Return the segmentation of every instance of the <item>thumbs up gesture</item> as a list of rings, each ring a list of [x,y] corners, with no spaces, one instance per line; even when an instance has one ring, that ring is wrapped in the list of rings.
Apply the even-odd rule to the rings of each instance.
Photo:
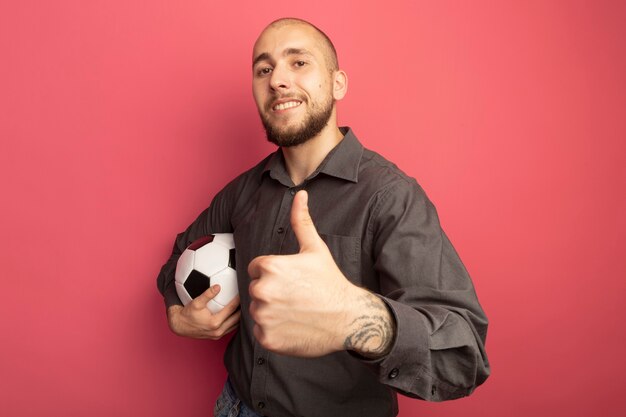
[[[308,196],[306,191],[300,191],[295,196],[291,212],[291,224],[300,247],[299,253],[292,255],[274,255],[257,257],[249,264],[248,271],[252,281],[248,289],[251,297],[250,314],[255,323],[254,335],[261,345],[267,349],[280,353],[304,357],[314,357],[345,349],[352,349],[364,354],[375,352],[381,354],[389,347],[393,338],[393,320],[384,303],[377,297],[347,280],[337,266],[328,248],[317,232],[308,210]],[[371,335],[363,340],[364,333]]]

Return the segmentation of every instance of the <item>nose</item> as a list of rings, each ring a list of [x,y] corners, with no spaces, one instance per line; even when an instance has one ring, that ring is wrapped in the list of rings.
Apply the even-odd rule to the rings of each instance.
[[[289,71],[282,65],[276,65],[272,72],[270,81],[270,85],[273,90],[289,89],[291,83],[290,78]]]

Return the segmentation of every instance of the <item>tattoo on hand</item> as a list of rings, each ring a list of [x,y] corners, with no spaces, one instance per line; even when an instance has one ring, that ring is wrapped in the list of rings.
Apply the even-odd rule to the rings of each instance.
[[[366,300],[366,304],[371,310],[369,315],[363,315],[354,320],[351,326],[353,330],[344,343],[344,349],[353,350],[362,355],[368,357],[375,357],[384,356],[390,348],[394,332],[390,317],[385,304],[381,305],[381,301],[370,294],[375,300],[370,299]],[[381,312],[377,315],[375,310]]]

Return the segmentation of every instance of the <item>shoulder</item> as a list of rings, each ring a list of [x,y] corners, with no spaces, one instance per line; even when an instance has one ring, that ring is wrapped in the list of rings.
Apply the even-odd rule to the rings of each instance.
[[[389,221],[393,222],[403,219],[431,216],[437,217],[435,208],[424,190],[415,178],[407,174],[395,164],[375,151],[365,148],[363,154],[359,171],[359,184],[365,188],[370,195],[370,204],[371,220],[370,227],[376,223]]]
[[[423,190],[415,178],[407,174],[394,163],[389,160],[378,153],[369,149],[365,148],[364,149],[359,170],[359,182],[363,182],[373,189],[371,190],[379,194],[385,194],[395,190],[402,190],[423,193]]]
[[[251,196],[255,194],[261,185],[262,177],[268,163],[275,153],[272,153],[262,160],[256,165],[240,174],[232,180],[215,195],[210,206],[211,211],[218,213],[222,216],[229,218],[231,222],[234,215],[242,209],[244,205],[251,200]]]
[[[269,162],[274,156],[276,152],[270,154],[253,167],[243,172],[232,180],[222,189],[218,195],[228,196],[233,198],[238,196],[253,188],[258,188],[261,182],[263,174],[264,173]]]

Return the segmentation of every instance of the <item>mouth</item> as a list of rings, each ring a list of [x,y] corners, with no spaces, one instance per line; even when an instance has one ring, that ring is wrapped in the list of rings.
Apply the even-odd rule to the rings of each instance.
[[[285,110],[297,107],[301,105],[303,101],[291,99],[289,100],[282,100],[278,102],[276,102],[271,106],[273,112]]]

